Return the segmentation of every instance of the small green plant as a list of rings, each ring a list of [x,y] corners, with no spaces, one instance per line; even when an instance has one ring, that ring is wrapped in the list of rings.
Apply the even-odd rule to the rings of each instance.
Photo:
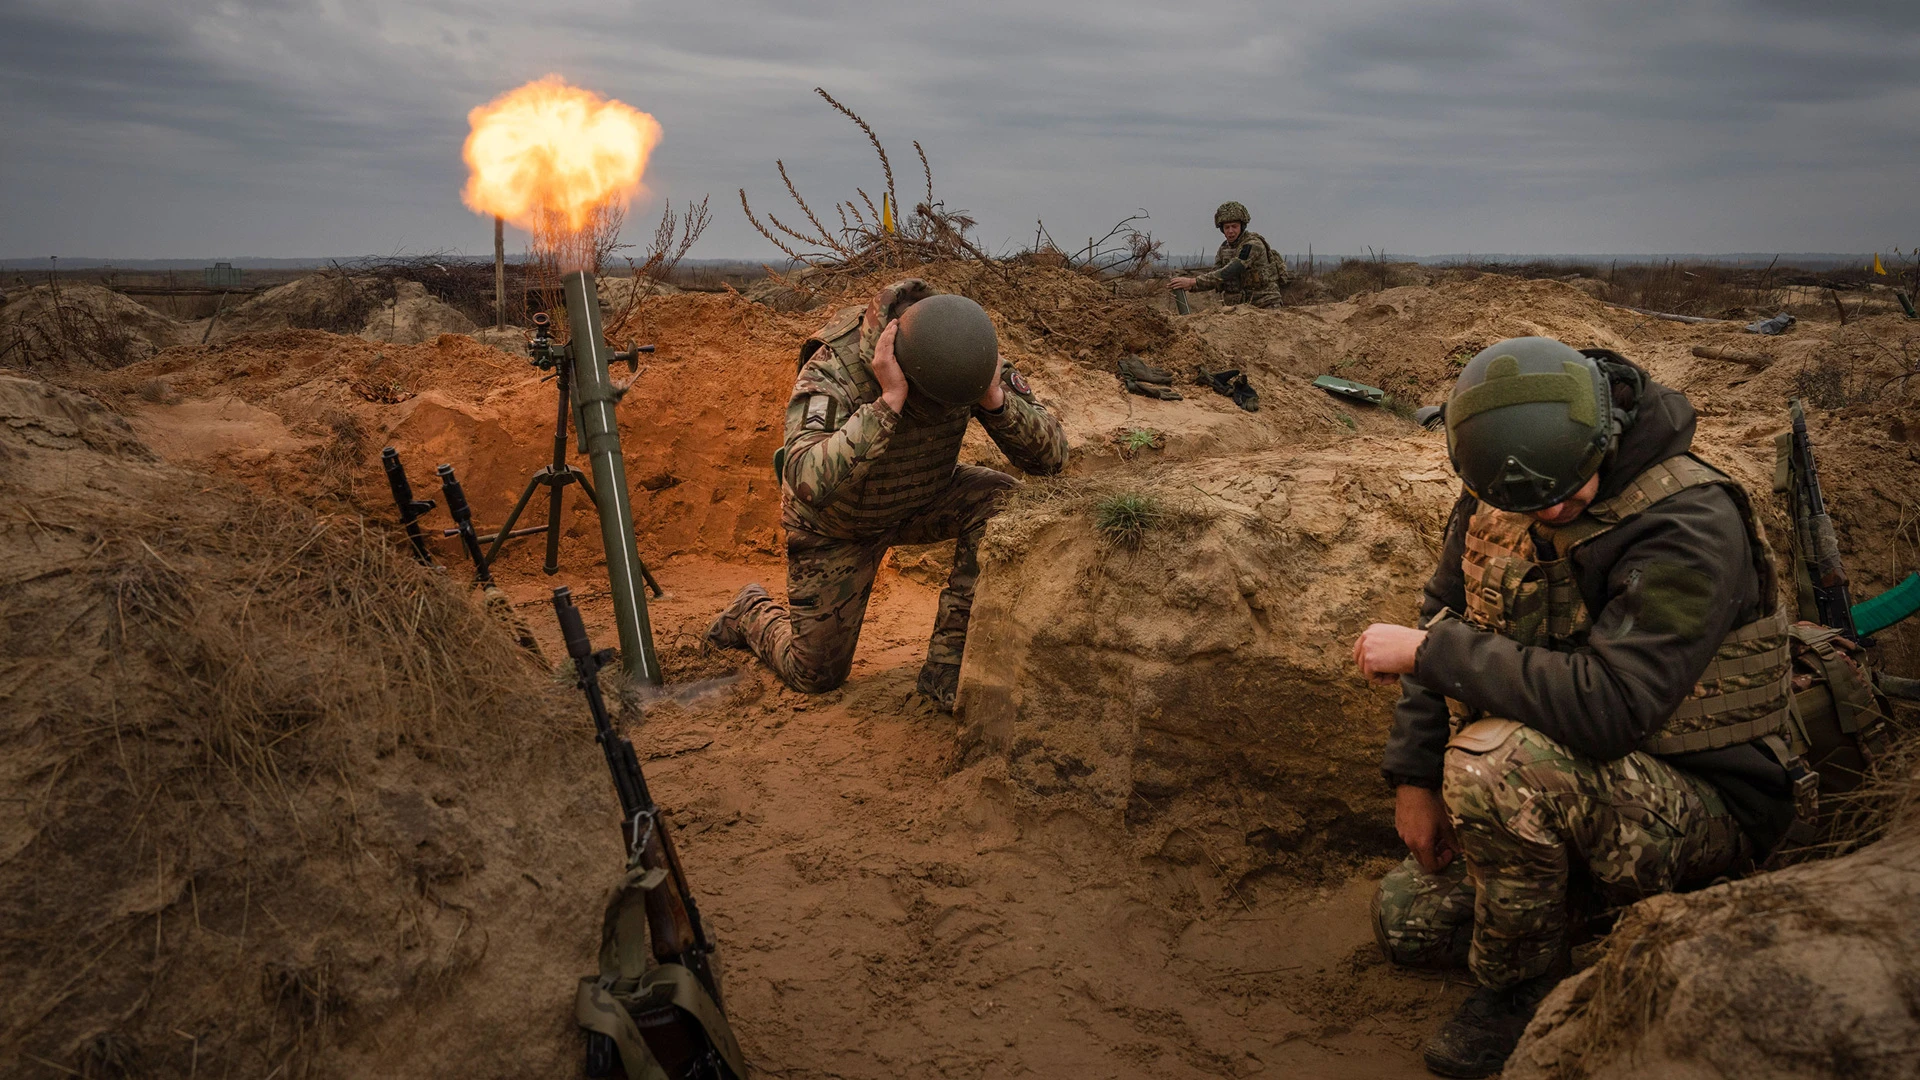
[[[1445,358],[1457,366],[1463,366],[1485,347],[1474,342],[1457,346],[1448,352]]]
[[[1157,500],[1150,496],[1132,493],[1109,495],[1095,505],[1095,522],[1098,529],[1108,541],[1118,546],[1132,548],[1139,545],[1147,532],[1159,524],[1165,515]]]
[[[1121,438],[1121,447],[1124,455],[1129,457],[1142,450],[1156,448],[1162,445],[1162,434],[1152,428],[1133,428],[1124,432]]]
[[[1352,416],[1348,413],[1344,411],[1337,411],[1337,417],[1339,421],[1351,430],[1357,430],[1357,426]]]

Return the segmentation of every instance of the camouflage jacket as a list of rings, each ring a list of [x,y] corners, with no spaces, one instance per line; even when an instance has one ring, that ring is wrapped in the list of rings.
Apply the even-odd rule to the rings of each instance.
[[[869,365],[879,334],[907,305],[932,293],[925,283],[912,278],[882,290],[866,308],[847,308],[802,347],[803,364],[787,409],[782,487],[783,526],[841,539],[871,539],[912,516],[945,486],[956,465],[969,418],[975,418],[1019,470],[1036,476],[1056,473],[1066,464],[1066,437],[1058,421],[1039,404],[1024,379],[1004,361],[1001,379],[1007,395],[1000,411],[975,406],[945,407],[913,393],[897,414],[883,400],[880,385]]]
[[[1195,291],[1219,290],[1226,303],[1250,303],[1260,307],[1271,307],[1280,304],[1279,287],[1291,281],[1292,277],[1282,257],[1273,252],[1267,241],[1258,233],[1244,231],[1236,241],[1223,241],[1216,253],[1215,269],[1196,278]]]

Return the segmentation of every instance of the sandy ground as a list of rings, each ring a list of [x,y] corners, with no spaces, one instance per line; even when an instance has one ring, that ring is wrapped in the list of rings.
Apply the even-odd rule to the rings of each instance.
[[[1365,917],[1370,876],[1314,888],[1274,884],[1244,889],[1205,915],[1171,911],[1169,874],[1193,871],[1138,864],[1110,837],[1073,813],[1033,821],[1015,813],[997,780],[980,768],[951,773],[953,720],[925,708],[912,692],[937,591],[889,570],[880,578],[850,682],[812,699],[782,689],[755,663],[730,676],[674,687],[633,732],[656,796],[672,807],[693,885],[723,944],[729,1007],[755,1070],[778,1077],[1194,1076],[1408,1077],[1425,1075],[1414,1053],[1422,1036],[1465,991],[1438,978],[1391,972],[1380,966]],[[649,606],[663,650],[689,640],[742,583],[781,584],[782,565],[680,558],[655,568],[667,594]],[[501,563],[502,580],[550,652],[560,647],[530,545]],[[589,590],[584,604],[596,641],[612,640],[610,604]],[[1222,880],[1207,873],[1198,891],[1217,896]]]

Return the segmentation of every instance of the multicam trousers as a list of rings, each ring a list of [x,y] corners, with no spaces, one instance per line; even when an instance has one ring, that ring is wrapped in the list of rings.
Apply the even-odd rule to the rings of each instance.
[[[957,666],[961,661],[979,568],[978,545],[1003,493],[1017,483],[1013,477],[989,468],[959,464],[947,486],[931,502],[876,538],[861,540],[835,539],[788,527],[788,599],[786,607],[764,601],[740,613],[739,626],[750,648],[791,688],[812,694],[837,688],[848,676],[878,566],[891,546],[957,540],[953,566],[946,587],[941,591],[927,661]]]
[[[1384,878],[1374,904],[1375,932],[1390,961],[1415,966],[1447,966],[1465,961],[1481,985],[1498,989],[1549,971],[1562,947],[1568,923],[1568,879],[1573,860],[1579,859],[1602,902],[1614,907],[1657,893],[1706,884],[1750,855],[1749,845],[1718,792],[1710,785],[1642,751],[1610,762],[1581,757],[1529,727],[1498,720],[1472,724],[1453,739],[1446,754],[1442,792],[1464,854],[1436,876],[1424,873],[1411,857]]]

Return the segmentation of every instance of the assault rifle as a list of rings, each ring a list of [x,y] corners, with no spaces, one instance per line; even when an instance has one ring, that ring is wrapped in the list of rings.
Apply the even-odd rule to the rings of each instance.
[[[400,522],[406,533],[418,561],[427,566],[433,566],[433,561],[418,523],[419,518],[436,506],[432,499],[415,499],[397,451],[394,447],[388,446],[382,450],[382,459],[392,495],[400,516]]]
[[[1873,634],[1920,612],[1920,573],[1911,573],[1896,585],[1858,604],[1851,603],[1848,578],[1841,562],[1830,516],[1827,512],[1808,435],[1801,400],[1790,400],[1792,431],[1779,436],[1774,490],[1789,493],[1793,525],[1793,547],[1800,616],[1839,630],[1851,641],[1869,645]],[[1881,676],[1882,684],[1901,686],[1886,692],[1913,698],[1915,681]]]
[[[1808,434],[1802,401],[1795,397],[1789,404],[1792,425],[1790,454],[1791,496],[1795,532],[1796,576],[1811,594],[1802,594],[1803,616],[1813,613],[1820,624],[1840,630],[1849,640],[1859,641],[1860,636],[1853,617],[1848,578],[1842,562],[1831,518],[1827,511]],[[1813,612],[1803,610],[1809,598]]]
[[[641,1077],[649,1059],[674,1080],[745,1080],[745,1065],[724,1014],[715,945],[706,933],[663,814],[648,790],[632,743],[613,728],[597,677],[614,658],[613,650],[594,650],[568,587],[553,590],[553,603],[580,690],[584,692],[620,804],[622,838],[628,852],[628,875],[610,902],[604,924],[600,977],[582,979],[575,1015],[588,1030],[587,1076],[610,1076],[617,1055],[630,1077]],[[639,923],[629,917],[637,900],[644,913],[645,943],[638,940]]]

